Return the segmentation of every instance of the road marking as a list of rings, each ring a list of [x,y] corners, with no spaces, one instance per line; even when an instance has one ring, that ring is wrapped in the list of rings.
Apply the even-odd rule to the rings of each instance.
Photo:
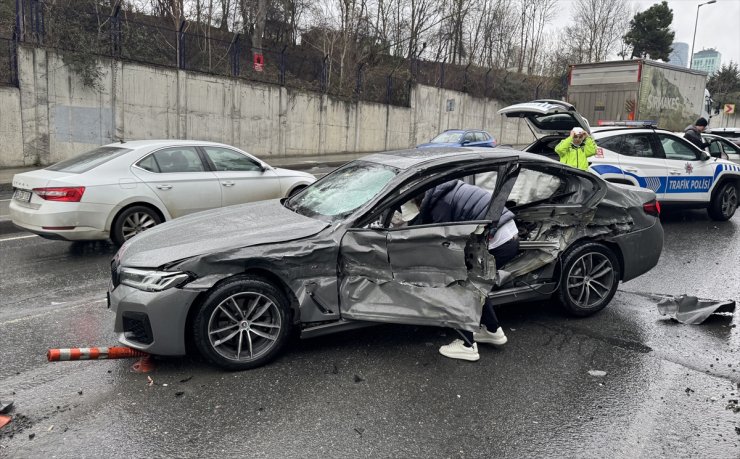
[[[8,202],[12,200],[13,199],[0,199],[0,202]]]
[[[76,309],[81,307],[88,306],[91,304],[103,303],[107,301],[107,299],[102,299],[98,300],[91,301],[87,300],[81,300],[81,303],[69,306],[70,307],[53,309],[50,311],[33,315],[18,318],[9,320],[4,322],[0,322],[0,326],[4,326],[38,318],[47,316],[51,313],[66,311],[70,309]]]
[[[16,240],[29,238],[38,237],[37,235],[28,235],[24,236],[20,236],[11,238],[1,239],[0,238],[0,242]]]

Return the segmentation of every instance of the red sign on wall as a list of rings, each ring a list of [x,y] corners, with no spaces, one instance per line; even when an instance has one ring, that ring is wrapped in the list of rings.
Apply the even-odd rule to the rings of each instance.
[[[258,72],[262,72],[264,69],[264,57],[262,53],[254,53],[253,56],[253,66],[254,70]]]

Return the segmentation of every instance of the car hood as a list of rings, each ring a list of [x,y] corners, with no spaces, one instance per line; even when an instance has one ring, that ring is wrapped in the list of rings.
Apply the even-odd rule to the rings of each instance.
[[[303,216],[283,207],[279,200],[270,200],[227,207],[201,212],[173,220],[157,226],[138,235],[123,245],[115,257],[118,264],[128,267],[155,268],[180,260],[196,256],[234,248],[283,242],[308,237],[316,234],[328,226],[327,222]]]
[[[574,106],[563,101],[551,100],[536,100],[531,102],[517,104],[506,107],[499,110],[498,114],[511,118],[525,118],[531,129],[537,138],[549,135],[569,135],[570,131],[575,127],[580,127],[590,134],[591,132],[589,122],[577,112]]]
[[[287,177],[304,178],[309,181],[312,182],[316,181],[316,177],[313,174],[301,171],[276,167],[273,168],[277,175],[283,177]]]

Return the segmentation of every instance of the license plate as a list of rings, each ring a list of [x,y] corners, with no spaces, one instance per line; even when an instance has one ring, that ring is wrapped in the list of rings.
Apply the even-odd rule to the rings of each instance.
[[[16,189],[13,195],[13,199],[18,201],[25,202],[30,202],[32,194],[31,191],[22,190],[20,189]]]

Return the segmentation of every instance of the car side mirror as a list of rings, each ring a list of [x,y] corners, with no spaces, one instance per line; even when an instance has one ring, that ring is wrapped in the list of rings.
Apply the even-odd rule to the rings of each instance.
[[[710,157],[717,158],[721,158],[721,152],[717,151],[710,151],[709,153]],[[708,159],[707,157],[706,159]]]

